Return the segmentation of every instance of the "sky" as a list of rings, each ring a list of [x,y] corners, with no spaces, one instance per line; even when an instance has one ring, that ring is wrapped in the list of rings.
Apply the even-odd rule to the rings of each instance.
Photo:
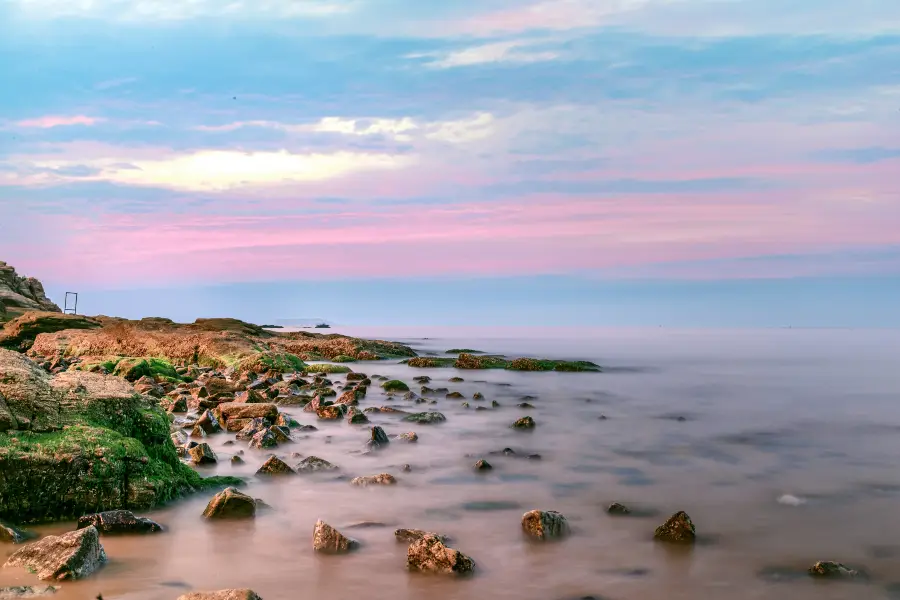
[[[38,277],[59,304],[67,290],[80,292],[79,313],[193,318],[232,315],[254,321],[320,317],[334,323],[361,325],[463,324],[900,327],[900,3],[895,0],[361,0],[1,0],[0,10],[0,257],[26,275]]]

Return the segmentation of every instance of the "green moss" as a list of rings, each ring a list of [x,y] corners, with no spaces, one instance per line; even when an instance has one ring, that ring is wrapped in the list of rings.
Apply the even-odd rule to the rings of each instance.
[[[596,372],[600,371],[599,365],[586,361],[562,361],[541,359],[523,358],[519,358],[510,362],[506,368],[509,370],[520,371],[548,371],[571,372]]]
[[[308,373],[321,373],[334,374],[349,373],[353,371],[349,366],[324,363],[322,364],[317,364],[307,365],[305,369]]]
[[[275,371],[281,373],[286,373],[302,371],[306,369],[307,365],[297,356],[293,354],[282,352],[272,352],[266,351],[249,356],[239,361],[235,368],[239,372],[246,372],[263,373],[269,371]]]
[[[330,359],[334,362],[339,363],[356,362],[357,359],[351,356],[345,355],[339,355]]]
[[[382,383],[382,388],[386,391],[409,391],[409,388],[407,384],[399,380],[390,380]]]
[[[457,359],[449,358],[425,357],[416,357],[401,362],[401,364],[406,364],[411,367],[418,368],[452,368]]]
[[[505,369],[509,363],[503,356],[491,355],[475,356],[470,354],[462,353],[455,362],[454,366],[459,369]]]

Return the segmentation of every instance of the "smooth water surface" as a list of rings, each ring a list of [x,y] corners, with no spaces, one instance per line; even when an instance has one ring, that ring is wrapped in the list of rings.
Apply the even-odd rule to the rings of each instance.
[[[292,465],[291,453],[320,456],[340,466],[342,475],[298,476],[265,481],[253,475],[267,453],[225,444],[232,434],[211,437],[221,464],[203,472],[247,475],[250,493],[273,506],[250,522],[205,522],[199,517],[210,495],[204,493],[147,515],[169,527],[160,536],[103,538],[110,564],[85,582],[65,583],[57,599],[170,600],[187,591],[251,586],[266,600],[366,598],[370,600],[564,599],[591,595],[610,600],[900,598],[900,369],[900,334],[896,331],[810,330],[714,331],[626,330],[338,329],[334,332],[407,342],[424,354],[462,346],[509,355],[593,360],[608,369],[600,374],[528,373],[413,369],[393,363],[358,363],[354,370],[406,380],[427,373],[431,385],[465,393],[472,408],[440,396],[434,408],[387,397],[374,385],[360,407],[386,405],[443,411],[449,421],[431,426],[404,424],[397,415],[369,415],[390,434],[413,430],[421,437],[417,444],[392,443],[385,451],[363,455],[369,427],[320,422],[297,409],[284,411],[320,429],[276,450]],[[469,580],[411,574],[405,570],[405,547],[392,539],[394,527],[424,528],[452,536],[454,546],[476,559],[479,574]],[[574,534],[561,543],[535,544],[523,539],[519,518],[533,508],[560,511],[570,519]],[[697,526],[700,541],[693,549],[675,548],[653,542],[653,529],[676,510],[687,510]],[[315,520],[322,519],[363,542],[358,553],[337,557],[315,555],[310,542]],[[834,560],[865,568],[871,579],[863,583],[817,582],[802,574],[816,560]],[[383,473],[397,475],[397,487],[360,489],[350,485],[345,477]],[[2,569],[0,585],[36,584],[34,577],[18,569]],[[613,500],[632,505],[638,516],[611,518],[604,509]],[[529,413],[539,424],[532,434],[511,430],[508,424]],[[482,456],[494,465],[492,473],[476,475],[470,467]],[[508,446],[521,455],[539,453],[541,460],[491,455]],[[72,523],[36,528],[42,534],[70,530]],[[231,467],[230,456],[243,448],[246,465]],[[516,408],[523,396],[534,396],[532,410]],[[363,520],[384,523],[383,527],[352,528]],[[476,412],[496,399],[501,407]],[[475,391],[484,393],[485,401],[470,400]],[[447,383],[452,376],[464,377],[464,383]]]

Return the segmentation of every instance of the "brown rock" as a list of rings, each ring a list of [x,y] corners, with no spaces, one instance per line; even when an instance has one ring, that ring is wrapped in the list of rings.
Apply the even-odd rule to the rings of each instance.
[[[217,462],[217,456],[208,443],[202,443],[188,449],[188,452],[193,463],[198,465],[205,464],[213,464]]]
[[[260,596],[250,589],[228,589],[211,592],[193,592],[179,596],[177,600],[263,600]]]
[[[88,576],[102,566],[107,560],[106,554],[100,542],[97,529],[91,526],[58,536],[48,536],[38,541],[27,545],[10,556],[3,567],[23,567],[34,573],[42,580],[55,580],[80,579]]]
[[[522,522],[523,531],[527,534],[535,538],[543,540],[555,539],[564,537],[569,534],[570,529],[566,518],[561,514],[555,511],[546,511],[534,510],[523,515]]]
[[[435,533],[416,529],[398,529],[394,532],[396,540],[400,542],[410,543],[418,541],[427,536],[431,536],[436,538],[440,541],[445,544],[449,542],[449,537]]]
[[[268,401],[258,392],[254,390],[246,390],[248,391],[237,392],[234,397],[234,402],[237,403],[262,404]]]
[[[357,477],[351,480],[351,484],[360,487],[366,487],[372,485],[394,485],[398,482],[392,475],[385,473],[372,476]]]
[[[695,542],[695,527],[690,518],[684,511],[679,511],[673,515],[662,525],[655,530],[654,538],[661,541],[690,544]]]
[[[79,517],[77,529],[81,529],[91,526],[95,527],[100,534],[135,534],[154,533],[163,531],[163,527],[150,519],[136,516],[131,511],[123,510],[114,510]]]
[[[211,499],[203,513],[203,516],[208,519],[215,518],[247,518],[255,516],[257,503],[255,499],[239,491],[232,487],[230,487],[217,494]]]
[[[303,473],[309,473],[313,472],[338,470],[338,467],[331,463],[325,460],[315,456],[310,456],[303,459],[297,466],[297,471]]]
[[[295,471],[287,464],[276,456],[272,456],[258,469],[257,474],[262,475],[282,475],[295,474]]]
[[[406,564],[410,570],[447,574],[455,574],[459,575],[471,573],[475,568],[475,561],[457,550],[447,547],[438,537],[431,535],[427,535],[409,545]]]
[[[358,547],[358,541],[346,537],[329,525],[319,519],[315,525],[313,536],[313,547],[315,551],[330,554],[341,554],[349,552]]]
[[[278,414],[278,409],[275,404],[267,403],[251,403],[230,402],[221,404],[217,408],[217,413],[221,415],[226,421],[235,418],[241,419],[252,418],[264,418],[270,421],[274,421]]]

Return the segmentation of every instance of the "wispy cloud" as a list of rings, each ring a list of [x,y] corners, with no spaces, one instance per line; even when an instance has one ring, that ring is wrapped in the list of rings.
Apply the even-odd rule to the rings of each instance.
[[[47,129],[57,127],[82,125],[83,126],[90,126],[104,121],[104,119],[81,115],[67,116],[50,115],[18,121],[15,125],[22,128],[30,128]]]
[[[231,0],[226,3],[213,0],[8,0],[25,15],[34,18],[52,18],[76,16],[86,16],[122,20],[152,20],[173,21],[206,17],[271,18],[318,17],[347,13],[359,0]]]
[[[427,67],[441,69],[490,64],[500,64],[504,63],[513,65],[558,60],[561,56],[561,52],[553,50],[540,50],[535,47],[541,43],[533,40],[512,40],[474,46],[447,52],[437,52],[410,54],[407,58],[416,59],[429,59],[424,63]]]

